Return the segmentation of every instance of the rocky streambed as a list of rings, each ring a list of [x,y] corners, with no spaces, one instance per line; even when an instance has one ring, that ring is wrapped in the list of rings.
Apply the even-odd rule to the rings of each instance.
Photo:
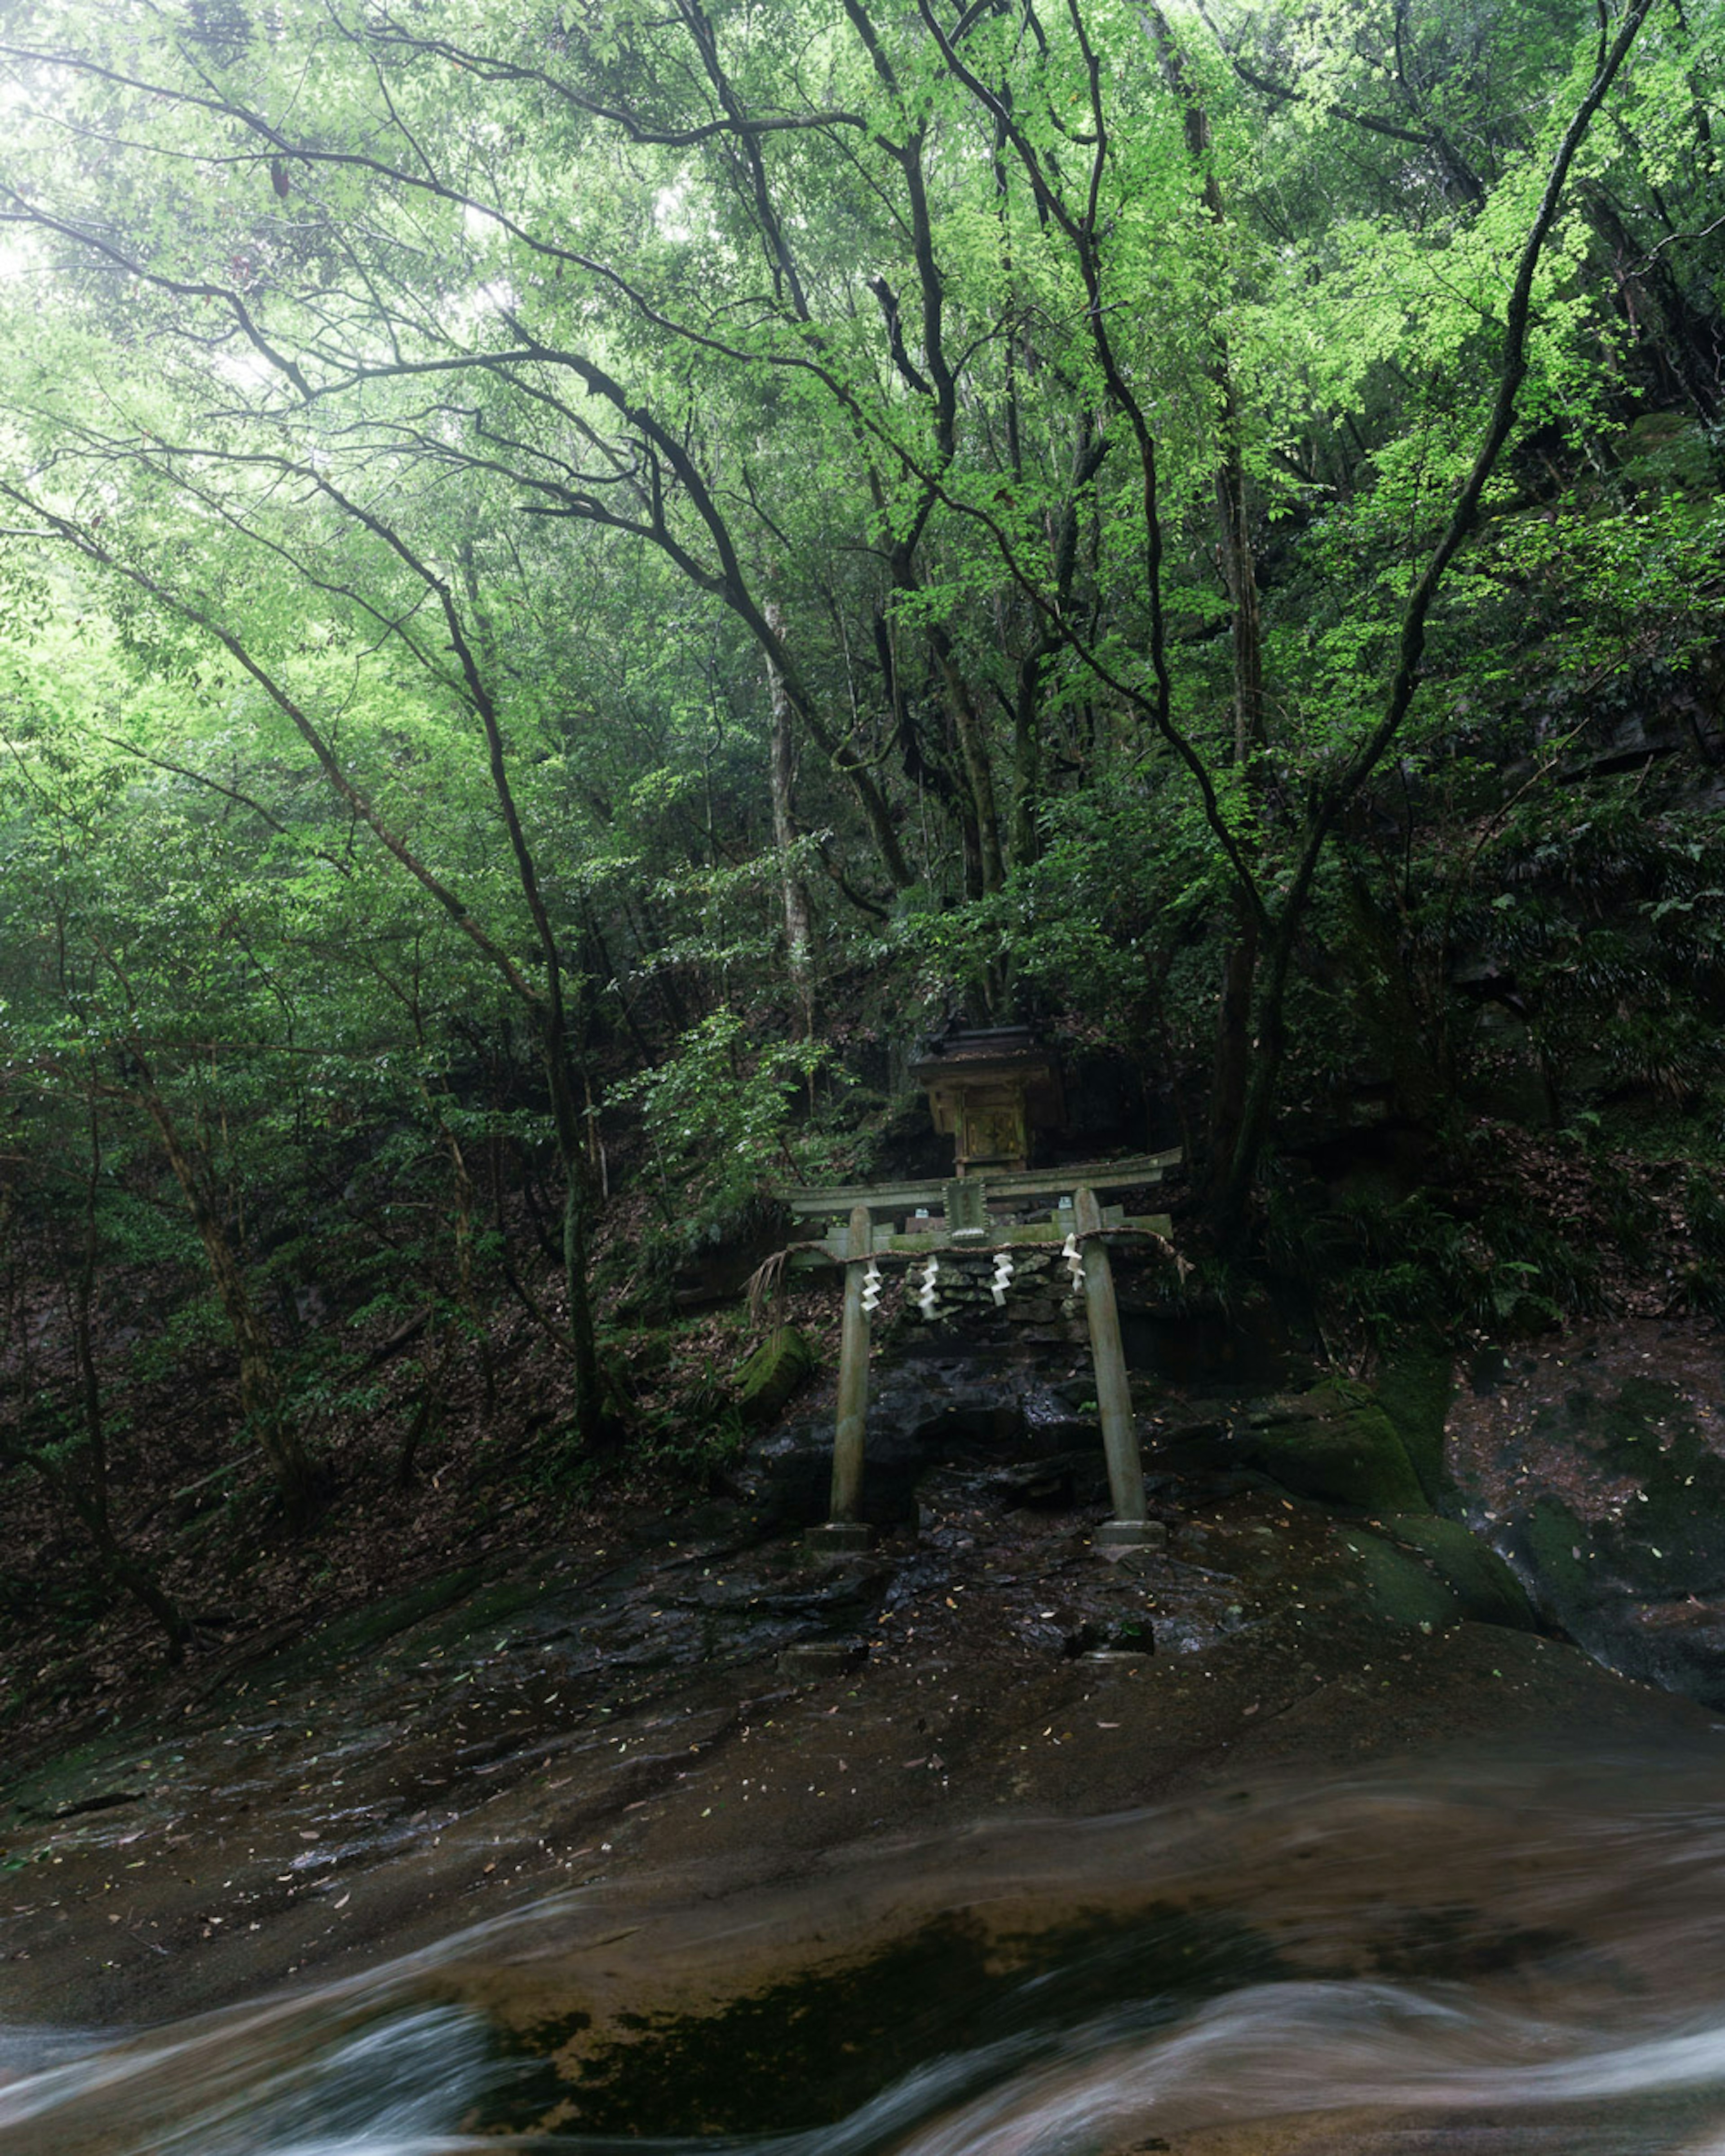
[[[993,1939],[1123,1921],[1174,1892],[1161,1857],[1101,1856],[1077,1878],[1049,1856],[1076,1823],[1272,1804],[1293,1786],[1435,1774],[1435,1760],[1527,1761],[1570,1754],[1705,1762],[1717,1744],[1704,1616],[1674,1628],[1630,1569],[1641,1513],[1657,1514],[1666,1599],[1708,1610],[1719,1354],[1713,1336],[1620,1330],[1476,1363],[1454,1393],[1429,1353],[1386,1364],[1374,1388],[1316,1378],[1246,1396],[1147,1385],[1141,1421],[1158,1537],[1145,1549],[1101,1555],[1091,1543],[1106,1505],[1082,1369],[979,1368],[952,1355],[907,1362],[876,1388],[868,1490],[880,1524],[874,1548],[837,1563],[811,1555],[799,1530],[819,1506],[824,1442],[820,1403],[756,1448],[734,1490],[666,1520],[638,1518],[608,1540],[450,1572],[167,1699],[146,1727],[108,1730],[9,1778],[3,1790],[0,2020],[14,2028],[149,2024],[432,1954],[435,2001],[480,2012],[496,2046],[542,2068],[541,2082],[492,2123],[620,2129],[624,2076],[607,2047],[649,1999],[701,2020],[817,1968],[859,1967],[933,1922],[972,1925],[962,1959],[989,1964]],[[792,1893],[799,1917],[716,1923],[723,1947],[619,1965],[599,1999],[592,1942],[646,1906],[733,1910]],[[546,1899],[582,1921],[536,1917],[532,1946],[450,1955],[438,1943],[476,1923],[521,1922]],[[1549,1561],[1553,1505],[1588,1527],[1587,1556]],[[953,1874],[954,1834],[986,1838],[992,1884]],[[1666,1654],[1619,1676],[1600,1665],[1622,1639]],[[1693,1492],[1686,1543],[1666,1524],[1677,1488]]]

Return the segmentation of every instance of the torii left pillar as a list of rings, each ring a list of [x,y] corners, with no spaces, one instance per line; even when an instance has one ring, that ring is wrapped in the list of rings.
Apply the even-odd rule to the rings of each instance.
[[[868,1548],[871,1532],[860,1517],[865,1457],[870,1323],[863,1303],[865,1276],[873,1249],[871,1215],[867,1205],[857,1205],[850,1215],[841,1335],[837,1410],[829,1521],[808,1531],[809,1544],[834,1555]]]

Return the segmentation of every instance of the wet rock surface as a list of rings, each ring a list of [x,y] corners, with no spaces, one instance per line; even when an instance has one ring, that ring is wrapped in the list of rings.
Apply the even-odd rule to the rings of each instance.
[[[948,1460],[967,1460],[984,1471],[1035,1467],[1060,1455],[1088,1460],[1101,1472],[1092,1374],[1077,1360],[1050,1368],[1019,1353],[963,1351],[939,1327],[911,1337],[918,1352],[876,1369],[871,1383],[866,1424],[863,1517],[878,1527],[896,1527],[915,1519],[920,1482],[930,1470]],[[737,1486],[767,1527],[782,1532],[812,1526],[826,1518],[831,1483],[832,1408],[824,1398],[754,1447]],[[1083,1495],[1105,1496],[1087,1480]]]
[[[1450,1457],[1465,1516],[1517,1569],[1544,1618],[1613,1669],[1725,1708],[1725,1345],[1713,1326],[1640,1325],[1601,1327],[1520,1352],[1481,1351],[1450,1414]]]
[[[1701,1711],[1609,1677],[1572,1645],[1528,1630],[1526,1607],[1464,1530],[1424,1514],[1339,1513],[1275,1484],[1242,1456],[1252,1403],[1146,1391],[1141,1425],[1159,1546],[1102,1555],[1092,1542],[1107,1506],[1082,1371],[993,1373],[937,1358],[882,1378],[875,1405],[902,1465],[892,1519],[867,1552],[824,1561],[806,1549],[785,1491],[827,1460],[809,1424],[762,1442],[733,1493],[669,1519],[639,1517],[603,1543],[449,1573],[243,1666],[199,1673],[144,1728],[107,1731],[8,1783],[0,1807],[6,1918],[0,2010],[9,2019],[151,2020],[364,1964],[552,1891],[699,1871],[726,1891],[967,1821],[1106,1815],[1214,1788],[1226,1778],[1359,1767],[1445,1742],[1540,1741],[1579,1727],[1600,1742],[1705,1727]]]

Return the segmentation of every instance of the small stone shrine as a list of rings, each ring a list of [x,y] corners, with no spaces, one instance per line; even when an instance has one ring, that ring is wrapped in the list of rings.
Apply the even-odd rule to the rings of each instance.
[[[1033,1132],[1060,1127],[1065,1117],[1059,1068],[1050,1055],[1034,1043],[1028,1028],[1019,1027],[955,1033],[945,1036],[910,1071],[927,1092],[936,1130],[955,1139],[955,1175],[959,1178],[1002,1168],[1025,1170],[1030,1166]]]
[[[1081,1301],[1093,1362],[1113,1516],[1095,1532],[1100,1549],[1132,1548],[1152,1539],[1108,1249],[1110,1240],[1149,1238],[1166,1245],[1172,1224],[1165,1214],[1129,1216],[1100,1194],[1153,1185],[1182,1158],[1178,1151],[1049,1168],[1029,1166],[1033,1133],[1059,1126],[1063,1111],[1058,1067],[1024,1028],[953,1035],[912,1070],[927,1089],[937,1129],[955,1138],[955,1175],[941,1181],[787,1190],[783,1199],[799,1221],[831,1223],[823,1240],[793,1250],[793,1265],[842,1265],[845,1292],[829,1521],[810,1532],[810,1543],[835,1552],[866,1547],[870,1532],[860,1518],[870,1337],[890,1270],[904,1275],[903,1304],[931,1324],[942,1321],[942,1280],[950,1303],[976,1304],[978,1260],[988,1261],[987,1293],[998,1311],[1036,1321],[1024,1327],[1028,1340],[1060,1339]],[[1034,1273],[1029,1297],[1013,1291],[1020,1268]]]

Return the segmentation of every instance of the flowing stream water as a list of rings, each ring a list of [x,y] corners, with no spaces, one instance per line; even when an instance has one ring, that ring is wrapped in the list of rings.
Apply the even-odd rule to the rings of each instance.
[[[165,2027],[126,2032],[0,2030],[0,2156],[430,2156],[459,2148],[757,2152],[778,2156],[1125,2156],[1128,2151],[1477,2156],[1725,2155],[1725,1793],[1717,1756],[1450,1763],[1402,1775],[1224,1794],[1208,1804],[1096,1820],[993,1827],[834,1861],[793,1883],[727,1894],[697,1877],[598,1886],[514,1912],[367,1973]]]

